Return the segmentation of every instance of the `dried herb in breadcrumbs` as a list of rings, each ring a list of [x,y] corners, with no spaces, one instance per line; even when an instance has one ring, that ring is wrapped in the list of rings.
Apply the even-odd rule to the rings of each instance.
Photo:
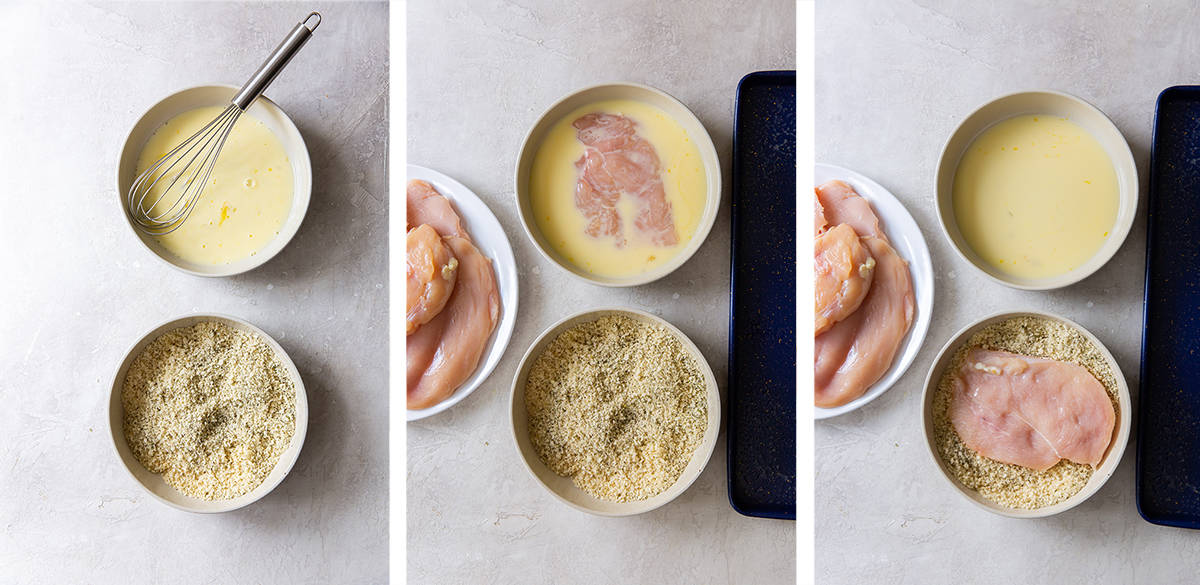
[[[541,460],[558,475],[572,478],[576,486],[599,499],[620,502],[643,500],[663,492],[679,478],[707,429],[707,388],[700,368],[678,339],[664,327],[616,314],[573,326],[554,339],[532,365],[526,382],[525,399],[529,420],[530,438]]]
[[[291,376],[270,345],[258,336],[217,322],[205,322],[169,331],[150,343],[132,363],[123,382],[124,434],[135,457],[150,471],[161,475],[166,482],[187,495],[206,500],[231,499],[246,494],[262,483],[291,442],[295,429],[295,389]]]

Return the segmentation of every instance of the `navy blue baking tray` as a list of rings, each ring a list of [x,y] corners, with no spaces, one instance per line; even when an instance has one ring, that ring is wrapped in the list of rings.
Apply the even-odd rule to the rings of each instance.
[[[747,516],[795,519],[796,501],[796,315],[795,311],[796,159],[796,76],[794,71],[766,71],[748,74],[738,84],[733,139],[732,190],[732,259],[731,263],[727,434],[729,498],[733,509]]]
[[[1137,438],[1137,506],[1143,518],[1155,524],[1200,529],[1200,86],[1175,86],[1162,91],[1157,101],[1152,143],[1148,205],[1147,251]]]

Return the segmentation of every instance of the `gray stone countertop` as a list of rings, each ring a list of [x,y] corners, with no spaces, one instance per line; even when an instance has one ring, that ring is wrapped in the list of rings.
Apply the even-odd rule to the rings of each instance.
[[[728,188],[714,229],[696,255],[677,271],[656,283],[629,289],[606,289],[577,281],[539,255],[520,227],[513,189],[514,166],[524,135],[544,109],[574,89],[609,81],[632,81],[654,86],[675,96],[695,112],[714,139],[728,186],[734,96],[739,79],[754,70],[795,68],[795,7],[789,0],[678,3],[631,0],[580,4],[568,10],[562,2],[540,0],[531,2],[410,2],[408,18],[408,160],[453,176],[486,201],[508,233],[520,274],[520,305],[515,332],[503,360],[482,387],[448,411],[408,425],[407,510],[409,581],[419,583],[792,583],[795,570],[795,523],[739,516],[728,504],[724,434],[700,479],[677,500],[651,513],[627,518],[598,518],[572,509],[548,494],[523,468],[509,431],[509,388],[521,355],[544,328],[571,312],[602,305],[627,305],[660,315],[684,331],[704,353],[725,392],[730,224]]]
[[[387,580],[388,299],[387,286],[388,7],[384,4],[42,3],[6,4],[0,24],[0,130],[0,201],[0,263],[7,280],[0,288],[0,398],[0,583],[381,583]],[[126,223],[116,194],[115,167],[126,134],[140,115],[160,98],[186,87],[211,83],[242,84],[299,19],[316,7],[325,17],[314,37],[267,92],[294,120],[308,145],[313,162],[314,193],[305,221],[289,246],[267,264],[242,276],[209,280],[177,272],[144,249]],[[169,508],[147,495],[119,464],[106,427],[111,378],[128,348],[151,327],[176,316],[197,311],[226,313],[248,320],[275,337],[294,360],[307,386],[310,414],[307,441],[291,474],[266,498],[243,510],[217,515],[195,515]]]
[[[880,182],[904,202],[926,234],[936,273],[935,315],[923,349],[905,377],[878,400],[855,412],[816,424],[816,573],[820,583],[1183,583],[1195,580],[1200,533],[1151,525],[1140,518],[1135,506],[1135,442],[1131,440],[1117,471],[1097,494],[1071,511],[1041,520],[1008,519],[981,510],[960,497],[938,474],[926,450],[919,417],[922,382],[939,348],[960,328],[984,315],[1007,310],[1040,309],[1075,320],[1099,337],[1116,358],[1137,400],[1146,225],[1144,200],[1156,95],[1167,86],[1196,82],[1197,8],[1192,2],[976,2],[882,1],[818,2],[816,17],[816,158],[854,169]],[[1024,292],[997,285],[958,257],[939,231],[934,207],[933,176],[943,143],[963,117],[983,103],[1008,92],[1045,88],[1072,93],[1096,105],[1114,121],[1132,147],[1143,193],[1137,219],[1122,249],[1102,270],[1076,285],[1050,292]]]

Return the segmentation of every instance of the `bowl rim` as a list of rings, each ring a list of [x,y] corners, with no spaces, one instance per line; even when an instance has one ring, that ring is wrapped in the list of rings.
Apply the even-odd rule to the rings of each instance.
[[[277,341],[263,330],[243,319],[223,313],[211,312],[192,312],[162,321],[147,329],[127,348],[113,372],[108,404],[106,408],[106,420],[112,452],[125,472],[141,490],[156,500],[172,508],[196,514],[216,514],[234,511],[256,503],[274,490],[290,473],[298,459],[306,437],[308,422],[308,405],[306,388],[298,369],[288,354]],[[137,356],[133,353],[142,345],[152,343],[151,335],[164,328],[155,338],[175,329],[188,326],[205,320],[226,321],[233,322],[257,334],[270,346],[292,377],[295,394],[295,428],[291,442],[276,462],[272,470],[282,469],[282,473],[273,481],[266,479],[248,493],[230,500],[212,500],[216,502],[234,502],[256,491],[260,493],[237,504],[206,509],[197,508],[169,500],[150,489],[131,469],[118,444],[118,433],[123,434],[123,419],[124,409],[120,399],[127,367]],[[119,413],[122,422],[120,428],[114,427],[114,421]],[[142,464],[129,452],[135,463]],[[294,451],[289,457],[284,457],[289,451]]]
[[[533,246],[543,257],[575,279],[595,285],[613,288],[634,287],[659,280],[674,272],[688,261],[702,246],[709,236],[720,211],[723,187],[720,157],[709,131],[693,111],[677,98],[658,88],[633,82],[613,81],[586,86],[572,91],[558,99],[542,111],[525,133],[514,165],[513,178],[515,203],[522,228],[526,236]],[[536,228],[526,216],[521,204],[522,199],[528,196],[527,189],[521,182],[521,169],[528,153],[530,164],[537,153],[531,142],[536,131],[546,124],[553,125],[557,120],[550,121],[546,117],[562,104],[584,94],[610,88],[623,88],[655,94],[676,105],[686,122],[693,123],[703,131],[702,136],[693,138],[702,159],[707,155],[711,156],[717,171],[711,178],[706,170],[705,209],[692,237],[677,255],[654,271],[643,273],[627,279],[605,279],[601,277],[590,277],[581,270],[577,272],[564,264],[540,244],[534,234]],[[673,112],[664,112],[674,119]]]
[[[539,333],[524,352],[510,384],[509,399],[509,435],[524,469],[537,484],[556,499],[577,510],[603,517],[622,517],[638,515],[655,510],[673,501],[686,492],[703,473],[711,459],[716,446],[721,424],[721,410],[720,389],[710,365],[704,355],[685,333],[661,317],[639,309],[623,306],[607,305],[574,312],[554,322]],[[702,455],[700,462],[693,474],[682,473],[673,484],[658,494],[648,499],[615,504],[630,507],[626,511],[608,512],[589,508],[568,499],[543,481],[534,470],[529,456],[537,458],[537,454],[526,454],[522,447],[517,432],[516,422],[519,412],[525,412],[524,397],[524,388],[520,389],[522,404],[517,403],[518,385],[527,375],[534,358],[533,352],[568,322],[575,320],[590,322],[612,313],[633,314],[633,318],[645,320],[661,325],[671,332],[696,359],[706,383],[706,395],[708,410],[708,427],[692,456]],[[678,493],[649,505],[645,504],[676,488],[680,488]]]
[[[1024,519],[1052,516],[1074,508],[1087,500],[1102,488],[1117,470],[1129,440],[1133,415],[1131,396],[1127,380],[1114,356],[1096,336],[1075,321],[1049,312],[1034,310],[1010,310],[997,312],[968,323],[953,334],[937,353],[928,370],[922,391],[920,420],[926,452],[938,473],[960,496],[980,508],[1001,516]],[[1009,508],[983,499],[981,495],[961,484],[949,471],[937,450],[933,434],[932,401],[944,369],[943,361],[947,359],[965,343],[971,334],[991,324],[1018,317],[1032,317],[1056,321],[1075,329],[1097,348],[1113,371],[1117,382],[1118,406],[1120,410],[1114,436],[1102,461],[1082,488],[1062,502],[1032,510]]]
[[[303,203],[297,219],[289,229],[287,221],[278,236],[283,238],[280,247],[271,254],[265,254],[244,267],[233,269],[226,268],[209,272],[200,272],[178,264],[156,250],[144,241],[129,217],[121,187],[122,180],[121,163],[131,145],[134,132],[140,127],[150,111],[169,100],[177,99],[181,95],[192,91],[216,89],[238,91],[238,86],[220,83],[212,83],[188,87],[175,91],[157,100],[143,111],[141,115],[130,125],[117,156],[114,172],[116,197],[121,216],[142,248],[155,258],[178,271],[195,276],[210,278],[221,278],[247,273],[265,264],[281,252],[292,240],[305,219],[311,201],[312,189],[312,162],[307,143],[292,119],[283,108],[264,94],[255,99],[247,110],[260,100],[264,107],[275,112],[288,130],[293,132],[299,141],[300,168],[308,177],[303,181],[307,186],[304,193],[293,193],[292,204]],[[288,153],[291,160],[297,160]]]
[[[1003,94],[980,104],[960,119],[954,129],[943,142],[933,177],[933,188],[935,209],[940,231],[957,256],[978,272],[995,282],[1014,289],[1035,291],[1050,290],[1068,287],[1090,277],[1106,265],[1120,251],[1131,230],[1137,215],[1140,187],[1136,163],[1127,139],[1110,117],[1097,107],[1084,99],[1069,93],[1050,89],[1029,89]],[[1097,114],[1120,140],[1121,147],[1115,155],[1110,154],[1111,163],[1117,172],[1128,171],[1133,193],[1128,193],[1119,185],[1118,215],[1111,237],[1117,243],[1108,254],[1101,254],[1103,247],[1084,264],[1074,270],[1033,283],[1025,283],[1008,280],[990,272],[973,260],[958,244],[951,235],[947,217],[943,211],[942,199],[952,197],[952,193],[943,193],[940,184],[944,167],[952,167],[956,173],[962,155],[957,156],[951,165],[947,160],[948,150],[951,144],[969,122],[984,109],[995,104],[1020,97],[1040,94],[1065,100],[1084,110]],[[989,122],[965,144],[964,150],[985,131],[998,123],[1013,117],[1009,116]],[[1133,210],[1122,222],[1120,210],[1127,207]]]

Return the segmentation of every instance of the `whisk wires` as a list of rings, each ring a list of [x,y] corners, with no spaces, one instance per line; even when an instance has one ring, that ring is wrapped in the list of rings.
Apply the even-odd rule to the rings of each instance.
[[[145,233],[158,236],[170,233],[179,228],[190,215],[211,175],[221,149],[243,111],[232,103],[223,112],[194,134],[159,159],[136,178],[129,190],[127,209],[136,226]]]

